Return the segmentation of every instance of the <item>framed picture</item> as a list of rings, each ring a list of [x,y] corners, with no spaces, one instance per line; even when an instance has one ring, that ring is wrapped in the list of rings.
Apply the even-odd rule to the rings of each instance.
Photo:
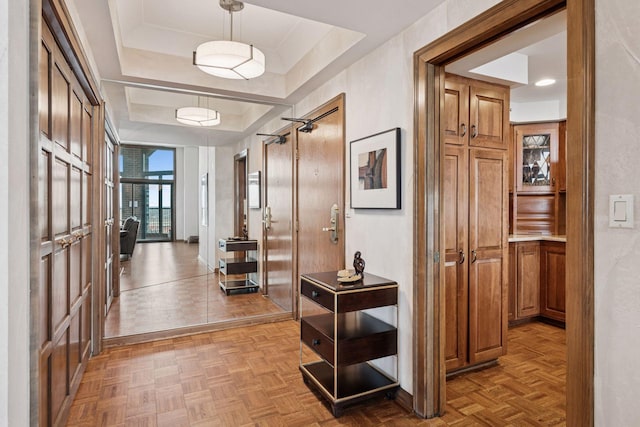
[[[248,207],[251,209],[257,209],[261,208],[261,192],[260,171],[256,171],[248,174]]]
[[[392,129],[352,141],[350,145],[350,174],[351,208],[358,209],[401,209],[401,164],[400,160],[401,142],[401,128],[392,128]]]

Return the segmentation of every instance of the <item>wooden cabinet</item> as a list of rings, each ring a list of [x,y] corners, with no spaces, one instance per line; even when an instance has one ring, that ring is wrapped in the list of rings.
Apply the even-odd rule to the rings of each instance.
[[[362,310],[381,307],[392,308],[393,323],[397,324],[397,282],[366,273],[361,281],[353,283],[341,283],[337,281],[337,271],[301,275],[301,320],[300,370],[306,384],[315,389],[328,401],[334,416],[339,416],[344,408],[367,399],[382,395],[393,396],[399,385],[397,378],[397,327]],[[396,358],[391,365],[395,366],[395,372],[391,375],[371,361],[389,357]],[[311,304],[310,310],[304,310]]]
[[[220,239],[218,243],[218,248],[222,254],[218,261],[220,278],[219,283],[220,288],[227,295],[234,291],[241,292],[257,292],[259,285],[249,276],[258,271],[257,254],[257,240],[244,240]]]
[[[519,320],[540,315],[540,244],[537,240],[531,242],[519,242],[510,244],[510,254],[514,254],[510,259],[510,299],[513,305],[513,314],[509,320]]]
[[[503,87],[447,74],[445,82],[445,114],[443,118],[445,133],[443,179],[443,205],[445,297],[445,359],[448,372],[495,359],[504,353],[506,341],[507,319],[507,279],[508,185],[507,181],[508,115],[508,90]]]
[[[541,242],[541,256],[540,268],[541,284],[541,314],[546,317],[563,322],[565,321],[565,276],[566,272],[565,259],[565,243],[557,242]]]
[[[512,145],[511,164],[514,172],[511,178],[514,182],[510,186],[516,190],[512,195],[510,231],[515,234],[566,234],[566,121],[513,125],[512,133],[514,137]]]

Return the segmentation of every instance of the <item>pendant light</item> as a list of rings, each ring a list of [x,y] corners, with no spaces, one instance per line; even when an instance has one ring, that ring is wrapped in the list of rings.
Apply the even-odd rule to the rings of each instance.
[[[193,64],[206,73],[216,76],[231,79],[243,79],[247,80],[262,75],[265,70],[265,56],[260,50],[249,44],[233,41],[233,13],[244,9],[244,3],[236,0],[220,0],[220,6],[230,14],[230,40],[209,41],[199,45],[193,53]]]
[[[206,107],[200,107],[200,99],[198,96],[198,106],[192,107],[193,106],[177,108],[175,114],[176,120],[181,123],[187,125],[201,127],[208,127],[220,124],[221,120],[219,112],[215,110],[208,108],[208,98]]]

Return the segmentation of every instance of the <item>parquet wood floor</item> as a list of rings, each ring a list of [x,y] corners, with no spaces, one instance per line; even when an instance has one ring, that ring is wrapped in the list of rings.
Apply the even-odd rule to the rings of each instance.
[[[227,330],[135,345],[111,348],[91,359],[70,412],[68,426],[380,426],[555,426],[565,424],[565,383],[566,367],[564,330],[540,323],[522,325],[509,331],[509,354],[501,358],[499,366],[478,372],[461,375],[447,382],[447,413],[440,419],[422,420],[406,412],[393,401],[379,400],[348,409],[342,417],[335,419],[324,404],[303,384],[299,370],[299,323],[292,321]]]
[[[218,275],[207,271],[206,267],[197,260],[198,245],[178,242],[136,244],[134,256],[130,260],[122,262],[124,270],[121,276],[121,292],[119,297],[115,299],[105,319],[105,338],[133,335],[230,320],[252,317],[259,315],[284,312],[281,308],[259,293],[243,294],[236,293],[226,296],[219,288]]]

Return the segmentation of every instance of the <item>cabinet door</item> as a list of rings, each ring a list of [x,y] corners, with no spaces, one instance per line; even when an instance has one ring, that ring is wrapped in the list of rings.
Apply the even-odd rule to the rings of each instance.
[[[515,127],[516,145],[517,191],[524,192],[551,192],[556,190],[556,175],[558,166],[558,123],[541,123],[543,124],[519,125]]]
[[[468,140],[469,130],[469,87],[467,81],[447,74],[445,82],[445,102],[444,129],[444,140],[445,144],[465,145]]]
[[[507,316],[508,305],[507,298],[507,249],[507,211],[508,203],[506,179],[507,175],[506,162],[506,151],[484,150],[471,149],[470,154],[469,180],[470,184],[469,203],[469,363],[476,363],[494,359],[502,355],[506,348]]]
[[[445,303],[445,326],[446,330],[445,351],[446,369],[451,370],[464,366],[466,360],[467,346],[467,258],[468,211],[467,207],[468,193],[468,172],[467,149],[450,145],[445,147],[444,178],[443,194],[444,202],[443,211],[445,250]]]
[[[565,322],[565,243],[543,242],[541,249],[541,261],[540,265],[541,283],[541,314],[546,317]]]
[[[509,246],[509,267],[508,265],[509,270],[508,303],[508,320],[511,321],[516,320],[516,285],[517,275],[516,273],[517,269],[516,256],[516,243],[510,243]]]
[[[518,319],[534,316],[540,314],[540,247],[539,242],[517,243],[517,280],[516,284],[517,292],[517,312],[516,314]]]
[[[469,109],[470,113],[469,144],[471,146],[487,148],[508,149],[509,135],[509,93],[508,89],[495,85],[482,85],[474,83],[470,88],[470,96]]]

